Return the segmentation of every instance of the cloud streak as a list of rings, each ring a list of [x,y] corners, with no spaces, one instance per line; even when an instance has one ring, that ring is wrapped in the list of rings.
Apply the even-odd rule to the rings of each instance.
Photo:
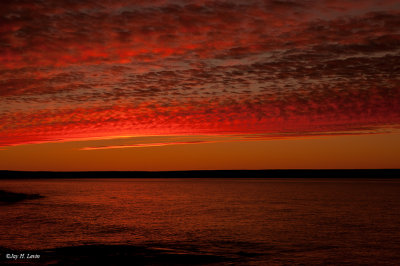
[[[214,143],[213,141],[191,141],[187,142],[174,142],[154,143],[145,143],[139,144],[123,145],[107,146],[87,147],[81,148],[81,150],[93,150],[112,149],[132,148],[155,147],[159,147],[173,145],[180,145],[195,144]]]
[[[276,133],[263,134],[221,135],[198,135],[194,136],[182,135],[176,135],[172,136],[168,135],[160,136],[133,137],[119,138],[113,138],[106,140],[90,140],[91,145],[87,146],[87,141],[79,141],[78,149],[86,151],[114,149],[137,148],[159,147],[175,145],[208,144],[220,143],[257,141],[280,140],[289,140],[295,138],[297,139],[329,137],[336,136],[352,136],[370,134],[381,134],[399,132],[399,129],[394,128],[390,130],[383,128],[361,128],[355,131],[319,132],[298,132]]]

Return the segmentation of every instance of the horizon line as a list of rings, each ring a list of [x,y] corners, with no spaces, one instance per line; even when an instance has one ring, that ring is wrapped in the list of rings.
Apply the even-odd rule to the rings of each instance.
[[[179,170],[16,170],[0,169],[0,172],[24,172],[29,173],[33,172],[33,173],[37,172],[54,173],[72,173],[77,172],[75,173],[98,172],[129,172],[152,173],[177,172],[201,172],[224,171],[237,171],[235,172],[244,171],[371,171],[400,170],[400,168],[291,168],[287,169],[283,168],[278,168],[274,169],[201,169]]]

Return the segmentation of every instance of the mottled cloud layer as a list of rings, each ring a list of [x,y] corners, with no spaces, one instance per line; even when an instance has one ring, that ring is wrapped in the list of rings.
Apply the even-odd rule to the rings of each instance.
[[[0,2],[0,146],[51,141],[120,136],[154,135],[239,134],[287,134],[296,135],[329,133],[398,127],[400,123],[400,3],[390,0],[369,0],[359,1],[325,0],[292,1],[288,0],[228,1],[118,1],[67,0],[53,1],[24,0]]]

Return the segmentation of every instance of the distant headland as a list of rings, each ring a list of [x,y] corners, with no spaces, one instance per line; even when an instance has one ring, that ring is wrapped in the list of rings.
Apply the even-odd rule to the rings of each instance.
[[[47,171],[16,171],[0,170],[0,179],[35,179],[80,178],[396,178],[400,177],[400,169],[289,169],[287,170],[276,169],[272,170],[207,170],[175,171],[68,171],[57,172]]]

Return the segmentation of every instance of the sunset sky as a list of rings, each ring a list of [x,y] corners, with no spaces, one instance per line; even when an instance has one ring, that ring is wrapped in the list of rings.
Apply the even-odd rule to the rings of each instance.
[[[96,0],[14,0],[0,2],[0,170],[153,170],[319,168],[400,168],[400,2],[396,0],[363,0],[359,1],[337,0],[240,0],[236,1],[170,0],[102,1]]]

